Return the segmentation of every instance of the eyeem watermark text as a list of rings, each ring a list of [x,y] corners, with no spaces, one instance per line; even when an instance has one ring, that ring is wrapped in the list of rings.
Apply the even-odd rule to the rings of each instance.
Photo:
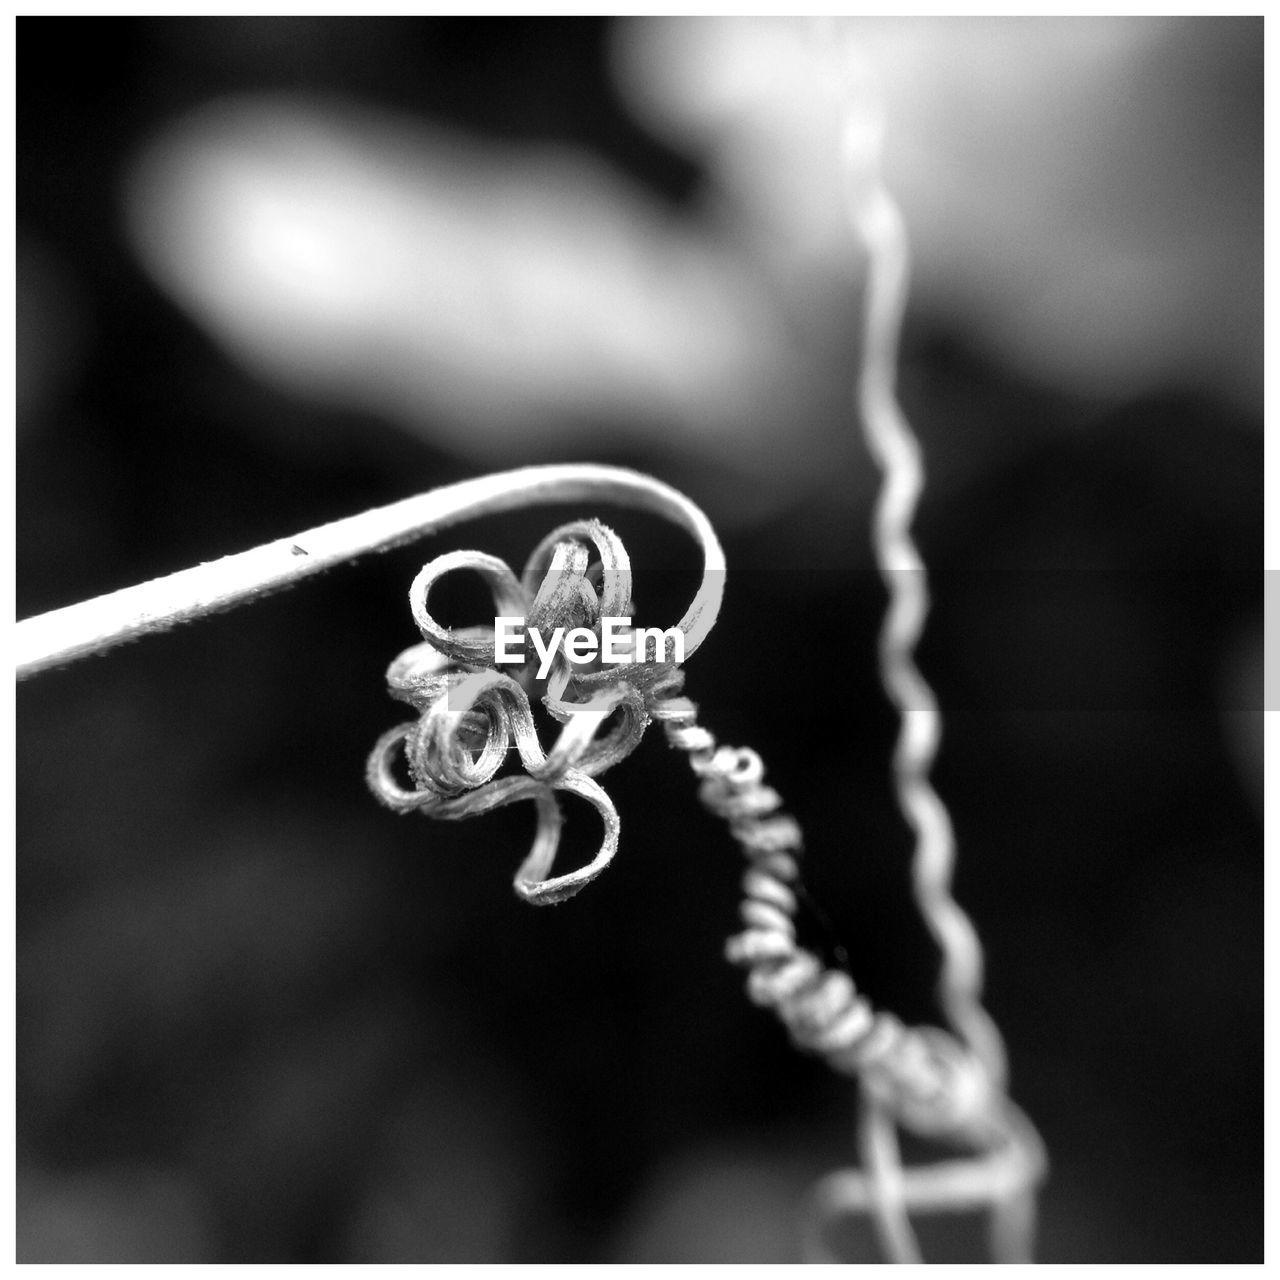
[[[621,665],[648,661],[647,652],[652,647],[653,661],[683,663],[685,636],[680,627],[631,629],[631,618],[601,617],[599,635],[585,627],[572,628],[556,627],[546,641],[537,627],[524,627],[523,617],[501,616],[495,618],[495,664],[521,664],[525,663],[524,638],[528,636],[539,659],[537,679],[545,679],[550,671],[557,652],[562,651],[572,664],[583,665],[593,662],[598,657],[603,665]]]

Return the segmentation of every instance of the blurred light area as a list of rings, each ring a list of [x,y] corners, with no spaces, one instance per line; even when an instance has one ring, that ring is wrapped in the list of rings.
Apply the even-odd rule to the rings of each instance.
[[[585,151],[560,144],[501,144],[344,101],[275,94],[218,99],[162,128],[137,159],[125,187],[133,246],[155,281],[235,358],[264,379],[305,396],[378,414],[483,466],[574,451],[652,447],[749,477],[818,482],[829,470],[832,407],[846,401],[855,358],[859,260],[844,210],[838,85],[885,120],[885,177],[904,208],[914,252],[911,306],[1046,388],[1112,401],[1173,389],[1211,391],[1256,412],[1261,398],[1262,230],[1259,42],[1251,24],[1159,19],[842,20],[684,19],[621,20],[614,29],[612,65],[621,95],[643,125],[706,168],[705,192],[690,208],[674,209]]]
[[[522,1216],[537,1199],[538,1178],[529,1164],[529,1135],[513,1124],[495,1099],[516,1093],[511,1081],[488,1081],[489,1088],[475,1089],[476,1077],[485,1074],[472,1064],[468,1073],[442,1074],[398,1100],[381,1125],[367,1186],[361,1190],[344,1233],[343,1254],[366,1265],[401,1264],[480,1263],[514,1255]]]
[[[761,407],[787,378],[788,339],[761,283],[714,244],[588,156],[561,147],[503,148],[372,112],[271,96],[217,101],[166,129],[142,155],[128,185],[129,222],[136,249],[155,280],[234,355],[259,375],[308,394],[379,412],[479,460],[507,461],[526,439],[535,448],[587,433],[664,430],[693,452],[723,460],[736,448],[761,459],[782,409]]]
[[[1256,412],[1261,400],[1262,230],[1261,39],[1253,24],[1184,21],[1169,18],[849,19],[834,25],[769,17],[635,20],[618,25],[614,49],[617,82],[638,119],[673,145],[704,158],[714,177],[717,216],[756,227],[758,244],[779,263],[803,257],[810,273],[837,271],[850,252],[840,206],[831,86],[821,73],[836,70],[885,122],[885,179],[903,207],[915,255],[912,305],[958,325],[1006,362],[1056,388],[1101,397],[1137,396],[1164,385],[1209,388]]]
[[[795,1159],[769,1150],[717,1145],[687,1150],[654,1170],[622,1221],[610,1261],[621,1264],[726,1264],[786,1265],[801,1262],[796,1213],[813,1175]]]
[[[16,1189],[16,1261],[20,1264],[120,1264],[197,1263],[215,1260],[208,1206],[194,1181],[179,1168],[145,1165],[115,1165],[71,1174],[59,1174],[25,1167]]]

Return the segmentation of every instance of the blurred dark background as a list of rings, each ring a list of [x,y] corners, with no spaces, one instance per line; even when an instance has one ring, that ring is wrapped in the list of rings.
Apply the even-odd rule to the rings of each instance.
[[[894,720],[879,691],[873,654],[884,597],[870,566],[867,511],[876,480],[850,415],[861,265],[839,217],[839,177],[801,109],[805,33],[668,20],[20,19],[17,25],[17,616],[24,617],[490,469],[572,458],[637,466],[686,491],[722,529],[731,575],[717,631],[688,665],[688,690],[721,740],[755,747],[808,834],[807,878],[863,990],[909,1019],[930,1019],[937,957],[909,899],[909,841],[888,787]],[[459,546],[522,559],[557,519],[597,514],[618,528],[638,566],[688,564],[681,536],[628,513],[569,508],[489,519],[231,613],[23,683],[17,697],[17,1216],[19,1260],[66,1262],[795,1261],[795,1209],[809,1181],[852,1160],[853,1089],[792,1049],[721,956],[735,920],[739,856],[656,731],[604,781],[622,816],[622,845],[608,873],[563,908],[526,908],[509,887],[533,826],[521,808],[453,825],[390,815],[364,789],[365,752],[402,714],[384,692],[385,665],[415,638],[405,591],[424,559]],[[1039,1243],[1043,1261],[1254,1262],[1262,1259],[1261,469],[1262,20],[870,25],[865,39],[889,104],[886,164],[920,248],[900,385],[931,470],[917,529],[936,591],[921,659],[947,717],[936,780],[959,834],[956,893],[986,942],[988,1005],[1008,1038],[1015,1097],[1039,1125],[1052,1154]],[[677,617],[689,579],[673,573],[638,599],[647,620]],[[935,1256],[978,1257],[965,1223],[924,1234]],[[595,816],[571,806],[566,858],[591,851]]]

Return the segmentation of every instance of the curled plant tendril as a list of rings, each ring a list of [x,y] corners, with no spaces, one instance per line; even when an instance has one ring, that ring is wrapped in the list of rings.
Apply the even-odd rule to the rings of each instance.
[[[596,877],[612,859],[618,843],[619,818],[610,798],[594,778],[634,751],[649,721],[642,689],[672,664],[634,662],[601,669],[571,665],[563,651],[563,635],[581,626],[599,633],[602,618],[631,616],[631,567],[620,538],[600,522],[588,519],[557,528],[536,547],[519,579],[502,560],[479,552],[448,552],[425,565],[410,587],[410,607],[424,641],[400,653],[387,670],[389,692],[418,711],[419,718],[384,733],[370,754],[366,777],[375,796],[390,809],[456,821],[527,799],[535,802],[538,824],[532,848],[515,875],[514,889],[525,900],[539,905],[564,901]],[[531,658],[511,676],[494,665],[495,637],[493,627],[444,628],[427,607],[431,590],[446,574],[459,570],[476,571],[488,586],[497,616],[516,617],[546,637],[564,627],[545,685],[542,703],[563,727],[549,753],[542,751],[529,696],[537,681]],[[571,872],[551,875],[563,820],[557,796],[562,791],[592,803],[603,820],[604,839],[590,863]],[[496,777],[514,745],[525,776]],[[407,790],[395,778],[395,757],[402,757],[415,787]]]
[[[754,1003],[773,1010],[799,1048],[823,1057],[833,1070],[858,1079],[863,1099],[862,1144],[866,1171],[845,1171],[823,1180],[811,1195],[812,1220],[807,1229],[808,1254],[816,1259],[834,1261],[822,1231],[832,1217],[851,1212],[871,1212],[888,1256],[904,1261],[920,1260],[904,1216],[907,1208],[927,1211],[989,1208],[995,1256],[1013,1259],[1028,1257],[1034,1219],[1032,1194],[1046,1167],[1042,1147],[1033,1128],[1004,1094],[1002,1083],[981,1056],[949,1031],[933,1027],[907,1027],[891,1013],[874,1010],[847,972],[829,968],[796,942],[794,923],[803,839],[799,823],[781,810],[782,797],[764,782],[764,766],[754,750],[717,745],[714,735],[697,723],[697,705],[680,695],[684,673],[675,673],[653,690],[648,709],[673,745],[688,754],[704,806],[724,819],[747,858],[740,915],[744,928],[725,946],[728,960],[748,970],[747,991]],[[976,1158],[903,1170],[897,1165],[894,1123],[925,1137],[972,1149]]]
[[[631,614],[629,560],[615,533],[593,520],[558,528],[535,549],[520,579],[501,560],[475,552],[449,553],[424,566],[410,590],[411,609],[425,640],[401,653],[387,669],[389,691],[419,714],[381,736],[369,758],[368,781],[375,795],[394,811],[458,820],[525,800],[534,802],[538,823],[533,845],[514,877],[515,892],[533,904],[563,902],[596,877],[615,855],[619,831],[618,813],[595,778],[633,751],[651,720],[661,723],[669,743],[687,754],[705,807],[725,820],[748,860],[742,882],[741,931],[726,944],[727,959],[747,970],[747,995],[780,1019],[798,1048],[823,1057],[833,1070],[858,1080],[862,1102],[860,1139],[865,1169],[830,1174],[813,1189],[806,1232],[809,1255],[829,1259],[825,1226],[843,1213],[870,1213],[888,1256],[908,1262],[919,1258],[906,1212],[982,1208],[990,1211],[994,1254],[1009,1260],[1028,1256],[1034,1219],[1033,1189],[1045,1171],[1043,1150],[1034,1130],[1004,1093],[1002,1073],[968,1042],[942,1027],[907,1027],[894,1014],[874,1009],[847,972],[829,967],[795,941],[803,832],[764,777],[764,765],[754,750],[723,746],[697,720],[697,706],[682,694],[684,674],[675,664],[637,662],[585,673],[558,653],[544,683],[543,705],[563,727],[550,751],[543,752],[529,694],[538,683],[528,664],[511,676],[492,665],[493,628],[443,629],[428,609],[428,593],[449,571],[477,571],[488,584],[496,611],[552,634],[557,626],[599,628],[601,617]],[[552,876],[562,823],[559,792],[577,795],[595,806],[604,823],[604,840],[587,866]],[[894,1127],[972,1150],[972,1158],[902,1169]],[[497,778],[514,746],[524,774]],[[414,785],[406,789],[394,775],[400,757]]]
[[[453,553],[426,565],[411,589],[411,607],[426,642],[400,655],[388,673],[391,692],[417,709],[420,718],[383,735],[370,759],[369,779],[375,794],[393,809],[456,819],[528,798],[538,807],[538,835],[516,878],[516,891],[531,902],[561,902],[595,877],[612,858],[618,839],[618,814],[594,777],[633,751],[651,718],[663,724],[669,743],[688,754],[705,806],[725,819],[747,858],[741,932],[728,942],[728,959],[746,969],[750,999],[774,1011],[795,1042],[859,1084],[858,1138],[864,1168],[829,1175],[812,1192],[807,1247],[812,1260],[833,1261],[825,1227],[842,1214],[869,1213],[887,1257],[904,1263],[921,1260],[909,1214],[979,1208],[989,1214],[992,1253],[999,1262],[1031,1259],[1036,1189],[1048,1165],[1036,1130],[1007,1097],[1004,1041],[981,1001],[982,949],[975,929],[950,892],[956,847],[949,817],[929,778],[942,726],[937,702],[914,659],[929,604],[924,565],[910,530],[924,481],[920,447],[895,397],[896,358],[910,260],[902,218],[879,173],[882,120],[850,91],[843,68],[837,68],[850,219],[867,256],[863,344],[856,398],[867,444],[884,477],[875,509],[872,541],[890,599],[879,647],[882,682],[901,719],[893,773],[900,808],[916,837],[912,866],[916,902],[943,955],[937,994],[948,1028],[906,1026],[892,1014],[873,1009],[847,972],[827,967],[794,938],[802,836],[751,750],[720,747],[681,692],[684,674],[673,664],[645,663],[584,671],[557,654],[543,689],[542,703],[564,727],[550,753],[542,753],[528,694],[535,682],[529,666],[510,676],[491,669],[492,630],[441,628],[428,610],[430,588],[452,569],[467,568],[483,575],[499,615],[519,617],[544,635],[557,626],[599,628],[601,617],[631,616],[629,560],[616,535],[594,520],[560,527],[539,544],[519,580],[502,561],[476,553]],[[552,877],[560,830],[559,791],[576,793],[595,805],[605,824],[605,841],[586,868]],[[971,1158],[904,1168],[898,1154],[897,1127],[969,1150]],[[663,505],[704,544],[704,567],[724,561],[704,515],[667,493]],[[710,628],[719,604],[718,589],[682,619],[689,654]],[[526,776],[495,778],[514,743]],[[416,786],[409,791],[395,781],[391,761],[401,752]],[[600,729],[616,712],[619,723],[603,737]]]

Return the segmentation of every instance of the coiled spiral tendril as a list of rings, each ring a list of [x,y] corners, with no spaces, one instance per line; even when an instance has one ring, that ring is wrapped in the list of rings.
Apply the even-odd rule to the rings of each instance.
[[[528,691],[537,683],[530,660],[510,675],[494,666],[495,638],[493,627],[443,628],[427,607],[430,590],[450,571],[478,572],[490,590],[497,616],[523,618],[525,630],[584,627],[599,631],[601,617],[624,617],[630,614],[630,567],[625,550],[614,532],[597,521],[578,521],[555,530],[534,550],[519,580],[503,560],[477,552],[451,552],[425,565],[410,588],[410,609],[425,640],[400,654],[386,672],[390,694],[419,711],[419,719],[396,726],[380,738],[368,760],[367,779],[376,798],[398,813],[417,811],[436,818],[461,819],[528,799],[535,803],[539,820],[534,843],[513,881],[517,894],[533,904],[561,903],[597,876],[615,855],[620,824],[615,807],[595,777],[632,752],[648,723],[642,687],[663,669],[663,664],[630,663],[605,670],[571,666],[561,648],[556,652],[541,701],[563,727],[550,753],[542,751]],[[563,820],[556,796],[561,791],[591,802],[602,818],[605,838],[587,866],[551,876]],[[514,744],[524,775],[496,778]],[[403,787],[393,772],[396,755],[402,754],[415,787]],[[600,731],[617,712],[617,724],[606,733]]]
[[[514,878],[516,893],[534,905],[565,901],[602,872],[616,852],[621,822],[597,777],[633,751],[651,720],[662,724],[668,742],[688,755],[703,805],[724,820],[746,856],[741,914],[744,929],[727,943],[728,960],[746,969],[749,998],[775,1012],[795,1044],[860,1082],[864,1099],[863,1146],[867,1173],[841,1172],[819,1182],[814,1194],[813,1252],[822,1252],[821,1229],[826,1220],[854,1205],[872,1213],[890,1256],[910,1257],[914,1246],[904,1220],[905,1210],[991,1206],[997,1257],[1025,1254],[1031,1189],[1044,1165],[1039,1141],[981,1057],[948,1030],[906,1026],[891,1013],[875,1010],[846,971],[829,968],[795,941],[803,832],[764,778],[762,759],[751,749],[722,746],[697,720],[697,707],[682,692],[685,673],[674,663],[645,660],[633,647],[624,665],[573,665],[558,651],[543,683],[529,662],[508,674],[495,668],[493,628],[443,629],[428,610],[429,591],[448,573],[463,569],[479,573],[489,587],[497,615],[518,618],[545,634],[582,625],[599,633],[602,617],[631,617],[630,563],[614,531],[594,520],[563,525],[538,544],[519,579],[500,559],[477,552],[450,552],[425,565],[410,589],[411,610],[424,639],[398,656],[387,671],[389,691],[419,714],[381,736],[370,755],[367,777],[375,796],[393,810],[456,820],[529,799],[538,809],[534,843]],[[558,793],[585,798],[601,814],[605,838],[587,866],[552,876],[562,823]],[[975,1159],[902,1169],[897,1162],[894,1125],[983,1152]],[[540,745],[529,692],[541,682],[545,708],[563,726],[549,753]],[[497,778],[514,745],[524,773]],[[407,789],[394,776],[399,754],[414,785]]]
[[[806,1252],[814,1258],[830,1258],[822,1232],[828,1220],[853,1208],[872,1213],[887,1255],[901,1261],[919,1261],[904,1211],[991,1209],[993,1254],[1003,1261],[1029,1258],[1034,1217],[1032,1193],[1045,1168],[1044,1150],[1033,1127],[1010,1101],[982,1057],[949,1032],[937,1027],[907,1027],[891,1013],[874,1010],[845,971],[828,967],[795,940],[802,833],[796,819],[781,811],[782,797],[764,782],[764,764],[753,749],[722,746],[697,721],[697,705],[680,695],[684,673],[676,672],[656,686],[646,709],[662,725],[670,743],[688,754],[704,806],[724,819],[747,858],[740,915],[745,929],[727,941],[727,959],[748,970],[747,993],[756,1004],[773,1009],[798,1047],[823,1057],[833,1070],[859,1080],[864,1100],[861,1134],[866,1172],[842,1171],[823,1179],[811,1193]],[[902,1169],[897,1161],[895,1123],[921,1136],[976,1149],[977,1158]]]

